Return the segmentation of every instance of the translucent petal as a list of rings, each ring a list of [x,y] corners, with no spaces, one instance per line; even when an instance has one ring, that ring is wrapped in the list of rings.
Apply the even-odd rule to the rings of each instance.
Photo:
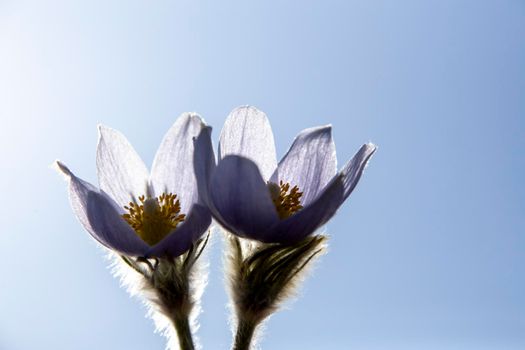
[[[180,201],[182,212],[187,213],[193,203],[197,202],[198,192],[193,163],[194,159],[194,140],[206,126],[201,117],[193,113],[185,113],[180,116],[169,130],[163,139],[154,159],[151,174],[151,183],[156,194],[159,195],[164,192],[177,194]]]
[[[265,114],[254,107],[249,106],[237,107],[232,111],[226,120],[220,135],[219,150],[219,160],[229,155],[239,155],[249,159],[256,163],[264,180],[267,181],[275,170],[277,165],[275,147],[273,135],[270,124]]]
[[[377,148],[374,144],[369,143],[362,146],[353,158],[345,165],[341,171],[342,179],[344,187],[344,200],[349,196],[356,186],[359,181],[366,166],[368,162],[371,157],[375,152]]]
[[[268,232],[264,236],[264,242],[292,243],[300,240],[313,233],[333,217],[337,210],[351,193],[357,184],[366,166],[368,161],[377,148],[371,144],[365,144],[343,168],[340,173],[336,175],[322,191],[319,196],[297,213],[286,219],[281,221]]]
[[[120,132],[102,125],[99,128],[99,139],[96,159],[98,178],[101,189],[107,193],[122,207],[130,202],[132,198],[147,193],[148,179],[149,176],[148,171],[143,162],[126,138]]]
[[[272,176],[271,182],[277,183],[281,180],[286,183],[290,183],[292,187],[296,185],[303,194],[301,200],[302,205],[304,206],[310,203],[333,177],[336,173],[337,162],[336,158],[335,145],[332,138],[331,126],[323,126],[321,127],[311,128],[304,130],[298,134],[290,148],[279,164],[277,169]]]
[[[93,238],[106,247],[127,255],[143,255],[150,247],[139,238],[133,230],[121,217],[117,209],[117,204],[106,194],[101,192],[92,185],[75,176],[64,164],[57,162],[58,169],[68,178],[70,201],[73,210],[78,219],[86,230]]]

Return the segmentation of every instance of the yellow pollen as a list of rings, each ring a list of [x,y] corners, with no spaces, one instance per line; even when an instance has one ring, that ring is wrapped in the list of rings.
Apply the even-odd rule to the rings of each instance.
[[[129,206],[124,206],[128,213],[121,215],[136,232],[140,238],[148,244],[152,246],[159,242],[181,222],[185,220],[185,214],[180,214],[180,202],[175,194],[169,193],[164,193],[157,197],[146,197],[143,195],[138,197],[139,203],[134,201],[129,203]]]
[[[298,186],[295,186],[290,189],[290,184],[280,181],[279,185],[269,182],[268,185],[272,199],[278,213],[280,219],[285,219],[289,217],[296,212],[304,207],[300,204],[300,199],[304,192],[300,192]]]

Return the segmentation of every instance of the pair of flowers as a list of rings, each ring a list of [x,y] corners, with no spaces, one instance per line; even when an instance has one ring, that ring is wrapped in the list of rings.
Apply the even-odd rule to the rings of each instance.
[[[264,242],[289,244],[297,242],[313,233],[330,219],[356,186],[368,160],[375,151],[375,145],[364,144],[352,159],[336,174],[336,154],[330,126],[306,129],[299,134],[282,160],[277,164],[272,130],[265,114],[253,107],[236,108],[227,118],[220,137],[217,166],[211,142],[211,128],[196,114],[183,114],[166,134],[156,154],[150,175],[141,159],[123,135],[114,130],[101,125],[96,159],[100,189],[75,176],[64,164],[57,162],[59,169],[68,177],[71,204],[76,216],[90,235],[107,248],[128,256],[160,257],[165,255],[179,256],[207,231],[212,217],[228,231],[239,236]],[[284,191],[290,187],[298,189],[300,205],[291,208],[285,207],[292,191]],[[175,212],[164,212],[169,206],[168,195],[172,200],[176,195]]]
[[[181,305],[188,301],[191,310],[191,298],[182,300],[179,296],[190,293],[191,266],[198,258],[206,242],[201,238],[214,220],[236,237],[232,242],[234,271],[230,273],[237,296],[239,329],[243,328],[236,338],[236,349],[248,348],[255,328],[274,306],[267,303],[274,292],[276,301],[288,282],[317,252],[322,240],[308,238],[330,219],[356,186],[369,159],[375,151],[375,145],[364,144],[352,159],[337,173],[336,154],[330,125],[307,129],[299,134],[282,160],[277,164],[273,134],[265,114],[253,107],[245,106],[233,110],[227,119],[220,135],[217,161],[212,147],[211,128],[196,114],[183,114],[166,134],[158,150],[150,174],[138,155],[123,135],[112,129],[101,126],[96,158],[100,189],[75,176],[62,162],[57,162],[58,167],[68,178],[71,207],[88,233],[101,244],[121,256],[128,265],[145,277],[155,295],[155,302],[176,328],[182,349],[192,349],[191,333],[187,322],[189,311],[181,311]],[[243,253],[241,240],[258,243],[248,256]],[[261,299],[264,305],[256,307]]]

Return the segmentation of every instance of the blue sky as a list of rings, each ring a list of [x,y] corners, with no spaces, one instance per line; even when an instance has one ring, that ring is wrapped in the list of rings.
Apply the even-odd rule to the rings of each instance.
[[[0,349],[162,349],[165,341],[155,333],[139,302],[128,297],[108,271],[103,251],[83,231],[69,208],[64,181],[48,166],[58,157],[86,179],[96,183],[95,168],[96,124],[102,123],[122,131],[149,165],[163,135],[182,111],[197,111],[213,126],[216,140],[228,111],[241,104],[253,104],[267,113],[274,129],[278,155],[283,155],[296,133],[307,127],[332,123],[340,166],[349,159],[362,143],[372,141],[380,146],[356,191],[326,228],[330,238],[330,250],[306,281],[298,299],[269,320],[261,345],[263,349],[409,349],[525,349],[525,185],[525,4],[521,1],[146,1],[5,1],[0,2],[0,155],[3,160],[0,189],[4,199],[0,205],[0,246],[4,250],[0,296]],[[229,349],[230,339],[219,234],[210,250],[210,281],[204,295],[199,336],[205,349]]]

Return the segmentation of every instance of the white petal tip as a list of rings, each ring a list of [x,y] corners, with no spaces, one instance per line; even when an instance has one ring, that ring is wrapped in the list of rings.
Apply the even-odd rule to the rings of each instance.
[[[230,114],[238,113],[241,112],[245,111],[254,113],[258,114],[259,113],[264,114],[264,112],[263,112],[256,107],[251,105],[247,105],[249,104],[245,105],[242,105],[235,108],[234,108]]]
[[[97,128],[99,134],[99,138],[100,137],[104,136],[102,135],[108,132],[114,132],[115,130],[103,124],[99,124],[98,123]]]
[[[314,127],[309,128],[304,130],[303,132],[306,131],[310,133],[317,131],[318,132],[326,132],[324,131],[331,132],[332,130],[332,124],[325,124],[327,125],[322,125]]]
[[[196,112],[184,112],[179,116],[175,122],[172,127],[176,127],[176,126],[181,124],[182,123],[187,123],[189,120],[192,124],[196,122],[200,124],[200,128],[202,129],[208,126],[204,119]]]
[[[236,123],[240,122],[242,120],[246,120],[244,121],[250,120],[250,123],[256,121],[270,125],[267,115],[261,110],[254,106],[248,105],[244,105],[234,108],[230,113],[227,118],[227,120]]]
[[[200,115],[196,112],[184,112],[179,116],[181,117],[196,118],[200,118]]]
[[[377,150],[377,146],[374,144],[370,142],[366,144],[362,147],[366,147],[366,160],[365,167],[368,167],[369,162],[370,158],[374,155]]]
[[[365,143],[366,146],[370,151],[375,152],[377,149],[378,148],[377,145],[374,144],[370,142],[369,141],[366,145]]]
[[[206,122],[204,120],[198,113],[194,112],[189,112],[191,113],[188,113],[190,117],[191,118],[198,121],[201,125],[201,128],[203,128],[207,126]]]
[[[72,176],[72,172],[70,171],[68,167],[58,160],[55,161],[55,162],[51,164],[51,167],[55,169],[55,170],[63,175],[68,179]]]

